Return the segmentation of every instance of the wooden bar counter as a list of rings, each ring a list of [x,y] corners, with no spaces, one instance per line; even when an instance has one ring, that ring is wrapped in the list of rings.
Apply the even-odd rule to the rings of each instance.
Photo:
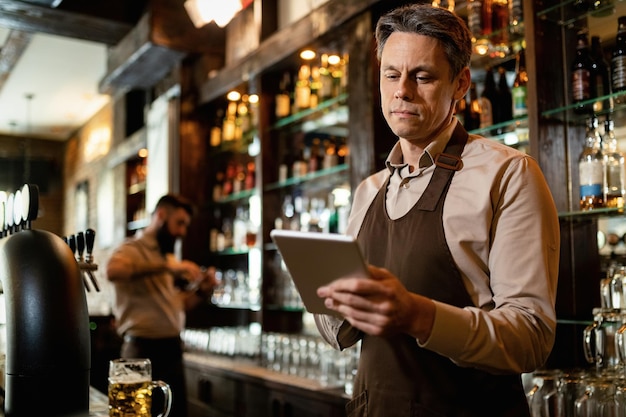
[[[259,417],[272,416],[325,417],[336,417],[345,416],[345,405],[349,398],[342,387],[333,386],[329,387],[322,385],[319,381],[299,376],[286,374],[266,369],[254,361],[211,354],[186,352],[184,358],[188,395],[189,417],[212,416],[224,417],[229,416]]]

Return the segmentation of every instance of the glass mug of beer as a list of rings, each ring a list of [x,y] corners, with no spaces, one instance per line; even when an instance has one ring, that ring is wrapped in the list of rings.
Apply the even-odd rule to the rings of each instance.
[[[115,359],[110,361],[109,368],[108,389],[109,417],[151,417],[152,399],[152,390],[159,387],[162,391],[164,399],[163,412],[156,417],[167,417],[170,413],[172,398],[172,393],[168,384],[163,381],[153,381],[150,359],[139,358],[137,359]]]

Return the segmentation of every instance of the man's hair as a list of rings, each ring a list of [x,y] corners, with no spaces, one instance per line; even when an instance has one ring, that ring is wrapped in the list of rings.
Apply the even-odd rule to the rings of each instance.
[[[159,199],[155,207],[155,211],[160,208],[173,209],[183,208],[190,216],[194,216],[194,207],[192,203],[188,200],[180,195],[170,194],[166,194]]]
[[[464,20],[447,9],[433,6],[429,3],[422,3],[402,6],[391,11],[381,17],[376,25],[375,36],[377,44],[377,55],[379,62],[386,42],[390,35],[395,32],[413,33],[430,37],[437,39],[443,47],[452,71],[452,78],[459,74],[465,67],[469,66],[472,52],[472,36]]]

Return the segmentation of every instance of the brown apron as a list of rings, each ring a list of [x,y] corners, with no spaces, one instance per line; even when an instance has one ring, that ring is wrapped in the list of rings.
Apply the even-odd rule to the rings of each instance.
[[[419,416],[483,417],[530,416],[519,375],[498,376],[477,369],[459,367],[449,359],[427,349],[420,348],[415,339],[407,335],[380,337],[364,335],[362,342],[362,352],[355,384],[353,400],[347,406],[348,416],[388,417]],[[385,208],[385,197],[388,181],[380,190],[369,208],[358,236],[358,240],[369,263],[389,270],[399,278],[408,290],[445,303],[460,307],[473,305],[447,245],[442,221],[443,203],[455,170],[460,169],[460,156],[469,136],[460,123],[456,128],[444,152],[440,155],[430,183],[418,202],[406,215],[396,220],[390,220]]]

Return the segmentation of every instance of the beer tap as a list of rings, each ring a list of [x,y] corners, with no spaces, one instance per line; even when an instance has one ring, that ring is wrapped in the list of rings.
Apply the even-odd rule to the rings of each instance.
[[[11,193],[4,201],[0,192],[0,211],[4,212],[4,218],[0,218],[0,227],[3,231],[0,241],[0,277],[5,300],[6,324],[6,355],[4,379],[4,407],[0,414],[9,417],[40,416],[54,417],[85,416],[89,414],[91,356],[89,315],[83,282],[74,251],[77,243],[74,237],[63,240],[55,234],[42,230],[30,230],[30,222],[37,218],[38,199],[37,186],[27,185],[19,192]],[[58,390],[50,389],[50,375],[64,375],[63,387],[73,395],[60,401]],[[38,399],[32,399],[35,392]]]
[[[79,232],[75,235],[71,235],[67,237],[62,238],[69,246],[76,259],[78,266],[81,271],[84,285],[87,292],[91,291],[90,287],[92,286],[98,293],[100,290],[97,280],[93,272],[98,269],[98,265],[93,262],[93,250],[95,238],[95,231],[92,229],[88,229],[84,232]]]
[[[86,255],[83,263],[79,262],[79,266],[88,276],[96,292],[99,292],[100,290],[98,283],[93,271],[97,270],[98,266],[93,263],[93,250],[95,239],[95,231],[92,229],[87,229],[84,234],[84,241],[86,245]],[[79,235],[82,236],[82,232],[79,232]]]

